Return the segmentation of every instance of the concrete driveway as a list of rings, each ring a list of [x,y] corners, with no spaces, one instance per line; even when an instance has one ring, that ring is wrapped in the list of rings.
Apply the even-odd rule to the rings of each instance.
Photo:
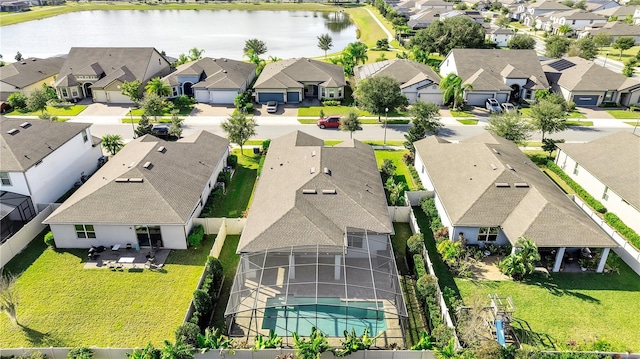
[[[256,106],[254,113],[256,116],[260,116],[269,117],[277,116],[298,117],[298,106],[296,105],[278,104],[277,112],[273,113],[268,113],[266,110],[266,104],[253,104]]]
[[[223,116],[228,117],[232,115],[235,108],[233,105],[213,105],[202,103],[196,103],[193,109],[190,114],[190,116]]]
[[[115,104],[93,103],[89,103],[86,109],[80,113],[80,116],[115,116],[124,117],[128,112],[131,105],[123,104]]]

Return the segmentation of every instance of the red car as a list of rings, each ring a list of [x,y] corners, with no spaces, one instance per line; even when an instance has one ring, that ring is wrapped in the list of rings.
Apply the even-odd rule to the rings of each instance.
[[[340,116],[329,116],[327,117],[321,118],[317,121],[317,125],[322,129],[327,128],[338,128],[340,124]]]

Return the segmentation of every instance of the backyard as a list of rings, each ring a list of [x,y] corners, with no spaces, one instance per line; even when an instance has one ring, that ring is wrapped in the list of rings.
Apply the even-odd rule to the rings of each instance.
[[[415,190],[417,186],[416,186],[410,173],[408,167],[403,160],[403,156],[410,152],[407,150],[376,150],[375,153],[377,163],[379,168],[381,167],[385,159],[388,159],[392,161],[396,167],[395,178],[395,182],[404,182],[407,186],[407,190]]]

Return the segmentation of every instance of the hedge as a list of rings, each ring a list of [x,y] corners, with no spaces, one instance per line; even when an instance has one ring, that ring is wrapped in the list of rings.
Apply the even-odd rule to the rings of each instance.
[[[607,210],[602,203],[601,203],[584,190],[584,188],[577,183],[571,178],[558,166],[551,160],[547,162],[546,166],[551,170],[570,186],[574,190],[578,196],[584,200],[588,205],[596,211],[603,214],[607,212]]]
[[[432,232],[436,232],[439,228],[443,227],[443,225],[440,218],[436,207],[434,198],[425,198],[421,203],[421,207],[429,219],[430,227]]]
[[[627,226],[618,216],[611,212],[607,212],[604,216],[606,222],[614,228],[617,232],[623,236],[632,244],[637,248],[640,249],[640,236],[632,229]]]
[[[415,274],[418,279],[427,274],[424,263],[424,259],[421,254],[416,254],[413,256],[414,264],[414,270]]]
[[[202,242],[204,235],[204,229],[202,225],[196,225],[198,226],[194,226],[191,232],[188,237],[188,242],[192,247],[196,247]]]

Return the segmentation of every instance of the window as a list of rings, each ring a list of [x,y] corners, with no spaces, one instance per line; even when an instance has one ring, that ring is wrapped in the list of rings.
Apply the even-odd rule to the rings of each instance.
[[[11,182],[8,172],[0,172],[0,183],[4,186],[10,186],[12,185]]]
[[[339,98],[342,97],[342,88],[339,88],[338,91],[338,95],[337,95]]]
[[[82,133],[83,141],[86,142],[88,141],[88,134],[86,129],[82,131]]]
[[[66,88],[61,88],[61,91],[62,97],[66,97],[64,98],[68,97],[68,93]]]
[[[579,173],[579,164],[577,163],[576,162],[573,172],[574,175],[578,175]]]
[[[609,187],[605,187],[602,197],[603,200],[607,201],[609,197],[608,191],[609,193]]]
[[[322,97],[325,97],[326,95],[326,89],[324,88],[322,88],[321,94],[322,92]]]
[[[495,242],[497,239],[499,228],[497,227],[481,227],[483,228],[479,228],[478,239],[478,241]]]
[[[606,91],[604,95],[604,97],[603,101],[608,102],[614,102],[614,96],[615,92],[613,91]]]
[[[77,237],[77,238],[81,239],[96,238],[95,230],[93,225],[75,225],[75,229]]]
[[[329,98],[334,98],[335,94],[335,89],[329,89]]]
[[[78,97],[78,93],[76,89],[73,89],[72,92],[72,96],[74,97]]]

